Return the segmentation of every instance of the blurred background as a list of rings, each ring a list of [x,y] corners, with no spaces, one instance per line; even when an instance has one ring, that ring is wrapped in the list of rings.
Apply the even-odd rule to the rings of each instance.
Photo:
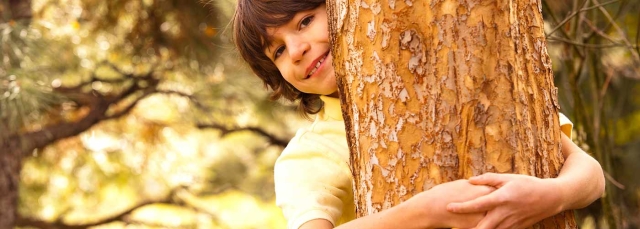
[[[272,172],[275,159],[298,128],[310,123],[296,114],[294,105],[282,101],[270,102],[264,87],[242,62],[230,42],[230,19],[234,10],[235,0],[199,1],[195,0],[0,0],[0,156],[18,161],[22,166],[19,175],[18,228],[285,228],[285,223],[279,208],[275,207]],[[601,163],[606,172],[607,195],[587,208],[576,211],[582,228],[640,228],[640,34],[640,0],[567,0],[542,2],[548,39],[562,110],[575,124],[574,140]]]

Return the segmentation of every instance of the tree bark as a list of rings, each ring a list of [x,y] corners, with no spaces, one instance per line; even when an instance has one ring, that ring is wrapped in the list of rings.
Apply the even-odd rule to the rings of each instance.
[[[438,184],[488,172],[527,174],[540,177],[556,177],[562,165],[563,158],[560,152],[560,130],[558,120],[557,90],[554,85],[550,59],[547,53],[540,2],[520,0],[475,0],[385,1],[340,0],[327,2],[329,14],[332,52],[341,95],[349,145],[351,149],[351,165],[354,172],[354,191],[358,216],[368,215],[390,207]],[[541,228],[576,228],[572,212],[566,212],[545,220],[535,226]]]

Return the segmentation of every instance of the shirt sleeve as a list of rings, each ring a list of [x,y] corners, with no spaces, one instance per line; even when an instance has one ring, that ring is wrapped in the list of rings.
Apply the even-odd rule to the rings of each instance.
[[[573,124],[564,114],[560,113],[559,114],[559,122],[562,133],[563,133],[571,139],[572,137],[572,132]]]
[[[325,219],[335,225],[342,214],[343,201],[351,187],[350,173],[347,162],[341,159],[331,152],[331,147],[324,146],[317,141],[309,138],[313,138],[313,133],[308,133],[299,138],[294,138],[286,148],[276,162],[274,172],[276,199],[276,203],[282,210],[287,222],[287,229],[297,229],[303,224],[314,219]]]

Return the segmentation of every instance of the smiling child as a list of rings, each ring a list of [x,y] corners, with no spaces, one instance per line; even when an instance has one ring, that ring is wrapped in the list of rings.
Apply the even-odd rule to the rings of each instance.
[[[242,57],[254,72],[272,92],[272,99],[283,97],[288,100],[298,102],[300,111],[308,115],[317,114],[315,120],[309,127],[300,129],[275,163],[275,181],[276,203],[282,209],[290,229],[331,228],[470,228],[523,228],[562,211],[584,207],[601,196],[604,189],[604,179],[602,170],[598,162],[578,148],[570,139],[572,124],[561,114],[562,142],[562,152],[566,162],[557,178],[546,179],[514,174],[486,174],[466,180],[461,180],[445,183],[418,194],[406,201],[389,209],[363,217],[355,219],[352,186],[352,176],[349,166],[349,150],[346,140],[346,133],[341,113],[329,39],[327,16],[324,0],[238,0],[234,22],[234,41]]]

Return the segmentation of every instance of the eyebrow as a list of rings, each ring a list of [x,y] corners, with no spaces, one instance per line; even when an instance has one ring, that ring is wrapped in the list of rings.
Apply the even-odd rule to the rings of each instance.
[[[273,47],[274,45],[274,41],[275,39],[273,35],[275,32],[274,30],[273,33],[269,33],[268,28],[264,30],[266,31],[265,32],[266,36],[262,38],[263,40],[263,49],[269,59],[273,60],[273,57],[271,49],[273,48],[277,48],[278,47]],[[284,24],[277,27],[280,27],[285,26],[285,25],[289,23]],[[272,27],[270,28],[274,28],[276,27]],[[293,21],[293,20],[294,19],[290,20]]]
[[[273,38],[271,37],[267,37],[269,38],[263,38],[263,47],[262,49],[266,56],[270,59],[274,58],[272,56],[271,50],[273,45]]]
[[[299,21],[306,17],[313,9],[311,9],[304,11],[300,11],[294,14],[289,21],[280,25],[276,26],[269,26],[264,29],[266,37],[263,37],[264,45],[264,49],[266,53],[270,53],[268,55],[269,59],[273,60],[273,57],[271,52],[271,48],[273,45],[275,39],[273,35],[277,32],[273,30],[273,33],[269,33],[269,28],[277,30],[283,27],[288,26],[292,23],[297,27],[299,23]],[[266,51],[268,50],[269,52]]]

